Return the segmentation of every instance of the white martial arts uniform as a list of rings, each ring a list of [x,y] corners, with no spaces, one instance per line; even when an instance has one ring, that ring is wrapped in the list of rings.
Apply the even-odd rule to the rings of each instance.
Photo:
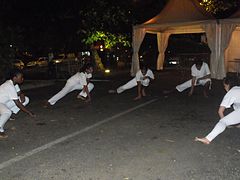
[[[217,136],[224,131],[227,126],[239,124],[240,122],[240,86],[236,86],[232,88],[231,88],[224,97],[220,105],[226,108],[230,108],[233,104],[234,111],[230,113],[224,117],[218,122],[214,128],[206,137],[209,141],[211,141]]]
[[[55,95],[50,99],[47,101],[52,105],[53,105],[59,100],[64,97],[64,96],[70,92],[74,91],[75,90],[82,90],[82,91],[78,94],[84,97],[87,97],[87,93],[83,91],[82,89],[83,89],[84,86],[87,85],[89,92],[94,88],[94,85],[91,83],[87,83],[87,79],[90,79],[92,76],[92,74],[88,74],[83,72],[77,72],[77,73],[68,79],[63,89]]]
[[[12,80],[8,80],[0,86],[0,132],[4,132],[4,126],[6,122],[7,122],[10,117],[12,113],[11,109],[7,106],[7,104],[9,101],[18,100],[19,96],[18,98],[17,92]]]
[[[210,74],[210,72],[209,67],[207,63],[203,62],[203,63],[200,70],[197,69],[196,64],[194,64],[191,68],[191,75],[194,77],[196,77],[195,86],[200,85],[204,86],[207,82],[211,82],[211,79],[209,78],[201,80],[200,79],[197,85],[197,79],[198,79]],[[192,80],[193,79],[189,80],[177,86],[176,85],[176,89],[180,92],[184,91],[186,89],[190,88],[192,85]]]
[[[8,104],[6,104],[9,109],[11,109],[11,111],[15,114],[17,114],[20,110],[16,105],[14,101],[12,100],[11,100],[6,103]],[[18,97],[20,98],[18,98],[21,103],[25,106],[29,103],[29,99],[26,95],[25,97],[25,101],[23,102],[22,103],[19,95]],[[20,91],[21,91],[19,85],[17,84],[16,83],[15,88],[18,94]]]
[[[154,79],[154,75],[152,71],[149,69],[148,69],[145,76],[142,73],[140,69],[136,74],[135,78],[134,78],[127,83],[122,86],[121,86],[117,89],[117,93],[119,94],[128,89],[130,89],[136,86],[137,86],[137,82],[139,82],[140,81],[142,85],[146,87],[149,86],[150,80],[150,79]],[[145,79],[144,78],[144,77],[150,77]]]

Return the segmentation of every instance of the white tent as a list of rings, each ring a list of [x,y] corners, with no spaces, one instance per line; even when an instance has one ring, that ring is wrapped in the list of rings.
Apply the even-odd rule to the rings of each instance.
[[[168,39],[171,34],[201,33],[206,33],[207,38],[209,47],[211,51],[211,55],[210,66],[212,78],[222,79],[226,75],[226,71],[228,67],[228,61],[238,58],[240,58],[240,55],[236,49],[236,48],[240,46],[238,42],[240,41],[240,11],[236,13],[228,19],[216,20],[212,16],[208,15],[201,10],[193,0],[181,0],[181,2],[178,0],[170,0],[164,8],[158,15],[146,22],[140,25],[133,26],[133,42],[132,40],[133,51],[131,73],[133,76],[139,68],[139,60],[138,53],[142,42],[144,38],[146,33],[151,33],[157,35],[158,48],[159,53],[157,61],[157,70],[163,69],[164,58],[164,54],[168,44]],[[234,45],[235,50],[232,49]]]

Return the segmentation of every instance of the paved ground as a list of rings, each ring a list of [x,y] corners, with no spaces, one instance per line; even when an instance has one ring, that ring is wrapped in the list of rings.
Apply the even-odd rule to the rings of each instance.
[[[77,92],[71,93],[54,106],[48,109],[41,108],[43,101],[61,89],[64,83],[59,81],[56,85],[25,91],[31,99],[30,107],[38,116],[33,120],[24,113],[19,113],[16,121],[8,122],[6,127],[9,138],[5,141],[0,141],[0,155],[1,159],[0,168],[0,179],[23,180],[54,179],[58,180],[67,179],[94,180],[171,180],[210,179],[237,180],[240,176],[240,150],[239,129],[235,128],[228,129],[214,141],[211,145],[207,146],[193,141],[194,137],[204,135],[209,132],[218,120],[217,111],[218,106],[224,94],[221,83],[217,81],[213,81],[213,89],[209,98],[203,98],[200,87],[192,97],[187,97],[185,93],[181,94],[173,94],[166,98],[161,93],[163,89],[172,87],[181,81],[181,75],[168,70],[157,74],[157,79],[149,90],[150,96],[140,101],[133,101],[137,89],[127,91],[120,95],[108,94],[108,90],[118,86],[130,78],[126,75],[121,75],[122,81],[117,80],[121,76],[117,76],[106,82],[95,82],[95,88],[93,92],[93,100],[92,104],[86,104],[76,99]]]

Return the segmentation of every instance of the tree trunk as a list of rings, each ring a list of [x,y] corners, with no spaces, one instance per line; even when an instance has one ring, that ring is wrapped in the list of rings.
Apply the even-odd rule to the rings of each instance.
[[[92,55],[93,59],[94,59],[97,70],[105,72],[104,71],[105,69],[103,64],[102,63],[101,59],[96,49],[92,48],[91,47]]]

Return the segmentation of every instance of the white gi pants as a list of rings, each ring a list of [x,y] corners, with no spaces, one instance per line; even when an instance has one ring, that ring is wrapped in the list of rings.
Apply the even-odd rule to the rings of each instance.
[[[177,86],[176,85],[176,89],[180,92],[181,92],[191,87],[192,85],[192,80],[193,79],[189,80]],[[202,85],[203,86],[208,82],[212,83],[211,82],[211,79],[203,79],[205,80],[200,80],[198,84],[195,84],[195,86]]]
[[[47,101],[52,105],[53,105],[59,100],[69,93],[75,90],[82,90],[83,88],[84,87],[80,84],[73,84],[69,82],[67,82],[62,90],[55,95],[50,99]],[[87,88],[88,86],[89,93],[94,87],[94,85],[92,83],[88,83]],[[84,97],[87,97],[87,93],[83,91],[82,91],[78,94]]]
[[[221,119],[215,126],[213,130],[206,136],[206,140],[207,138],[210,142],[211,141],[217,136],[225,130],[227,126],[239,124],[240,122],[240,109],[236,109],[238,110],[235,110]]]
[[[18,113],[20,109],[18,108],[13,100],[12,100],[8,102],[7,101],[6,106],[15,114],[17,114]],[[26,95],[25,97],[25,101],[22,103],[25,107],[29,102],[29,99]],[[20,97],[19,100],[21,103]]]
[[[9,119],[12,113],[12,112],[4,103],[0,103],[0,132],[4,132],[4,126],[5,124]]]
[[[128,82],[122,86],[121,86],[117,89],[117,93],[119,94],[128,89],[130,89],[136,86],[137,86],[137,82],[136,78],[134,78]],[[142,85],[146,87],[149,86],[150,81],[147,77],[147,79],[143,80],[140,81]]]

